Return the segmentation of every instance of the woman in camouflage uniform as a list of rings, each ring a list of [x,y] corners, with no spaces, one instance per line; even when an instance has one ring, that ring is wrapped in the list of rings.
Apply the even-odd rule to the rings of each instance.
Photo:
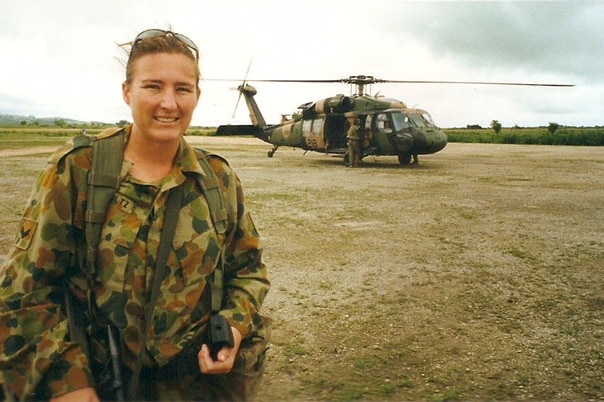
[[[26,207],[17,239],[0,271],[0,365],[6,399],[66,401],[98,401],[101,390],[97,389],[93,360],[102,360],[104,340],[95,338],[92,358],[86,355],[81,347],[69,340],[69,324],[61,304],[65,287],[85,304],[92,299],[93,327],[101,317],[117,329],[124,379],[140,364],[140,394],[126,398],[186,400],[250,398],[233,387],[242,386],[237,376],[250,376],[245,367],[252,365],[254,381],[260,375],[265,342],[260,308],[270,286],[261,256],[259,237],[245,204],[240,181],[226,162],[218,156],[209,157],[209,162],[218,179],[227,214],[227,229],[223,239],[212,229],[211,206],[200,191],[199,176],[204,174],[194,151],[183,138],[200,97],[198,55],[196,45],[183,35],[161,30],[146,30],[132,42],[123,88],[123,99],[132,109],[133,124],[125,128],[124,160],[119,188],[109,206],[99,245],[91,296],[86,296],[90,281],[83,272],[86,265],[84,226],[87,201],[86,180],[91,167],[92,151],[90,147],[77,147],[72,143],[57,151],[38,180]],[[168,191],[178,186],[183,186],[184,196],[167,264],[167,276],[162,282],[148,330],[142,338],[145,305],[149,300]],[[229,321],[235,346],[222,348],[215,359],[203,341],[211,310],[208,282],[222,252],[224,256],[224,300],[220,314]],[[262,345],[253,362],[240,362],[243,346],[260,338]]]

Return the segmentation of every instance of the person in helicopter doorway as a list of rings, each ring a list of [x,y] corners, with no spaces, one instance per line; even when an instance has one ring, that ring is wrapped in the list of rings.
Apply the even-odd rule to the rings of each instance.
[[[15,242],[0,269],[0,400],[44,400],[52,402],[97,402],[101,400],[158,401],[251,400],[262,373],[270,321],[259,312],[271,285],[261,255],[260,238],[246,205],[240,179],[226,161],[218,155],[192,147],[184,138],[200,96],[199,49],[185,35],[158,29],[142,31],[129,45],[122,95],[132,114],[133,124],[104,131],[93,139],[77,137],[55,152],[39,177],[24,211]],[[122,147],[109,157],[124,156],[115,176],[116,190],[103,213],[100,242],[91,250],[88,236],[90,201],[98,198],[89,192],[95,177],[93,159],[101,142]],[[223,342],[214,342],[212,324],[218,320]],[[69,319],[71,310],[85,315],[83,323]],[[80,328],[86,335],[78,337],[74,330]]]
[[[362,137],[361,135],[360,120],[359,118],[354,118],[351,123],[351,125],[347,132],[348,147],[349,161],[349,166],[354,168],[359,166],[360,160],[360,145]]]

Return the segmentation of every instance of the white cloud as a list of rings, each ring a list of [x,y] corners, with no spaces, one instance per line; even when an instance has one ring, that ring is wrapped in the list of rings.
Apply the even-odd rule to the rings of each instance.
[[[388,79],[523,81],[576,83],[577,87],[570,89],[416,85],[373,85],[373,91],[427,108],[441,126],[457,126],[472,123],[487,124],[494,118],[506,125],[542,125],[551,121],[572,125],[604,125],[599,109],[604,103],[602,47],[604,4],[596,2],[416,2],[368,0],[287,2],[279,1],[127,1],[82,2],[74,0],[28,1],[6,0],[0,3],[0,46],[5,56],[0,68],[0,113],[10,112],[112,122],[129,117],[129,111],[121,99],[120,86],[125,71],[118,60],[122,55],[115,43],[130,41],[139,31],[148,28],[171,28],[192,38],[201,49],[202,74],[210,78],[242,78],[251,59],[250,79],[333,79],[362,74]],[[278,122],[281,113],[291,113],[302,103],[349,91],[348,85],[258,84],[258,101],[268,122]],[[193,124],[247,123],[247,112],[241,104],[236,119],[230,120],[238,93],[229,89],[238,83],[202,82],[203,95]]]

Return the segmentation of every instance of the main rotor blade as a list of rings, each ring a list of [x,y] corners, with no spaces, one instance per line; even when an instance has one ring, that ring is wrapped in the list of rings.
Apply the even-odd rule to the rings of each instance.
[[[250,71],[252,63],[252,59],[250,57],[250,61],[249,61],[245,76],[244,80],[244,84],[245,84],[245,80],[246,81]]]
[[[317,80],[295,79],[296,80],[288,79],[252,79],[248,81],[262,82],[266,82],[291,83],[339,83],[346,82],[342,79],[337,79]]]
[[[380,80],[377,82],[386,83],[392,83],[415,84],[457,84],[480,85],[489,85],[512,86],[534,86],[557,87],[574,87],[574,84],[562,84],[540,83],[533,83],[511,82],[499,82],[477,81],[445,81],[419,80]]]
[[[361,84],[367,85],[379,83],[412,84],[425,84],[468,85],[486,85],[509,86],[522,86],[545,87],[574,87],[574,84],[540,83],[508,82],[471,81],[432,80],[391,80],[379,79],[371,77],[348,77],[350,78],[332,79],[247,79],[244,81],[257,82],[292,83],[338,83]],[[212,81],[241,81],[241,79],[205,79],[203,80]]]
[[[345,81],[341,79],[329,80],[302,80],[280,79],[246,79],[243,81],[260,82],[266,82],[289,83],[344,83]],[[207,81],[218,81],[235,82],[242,81],[241,79],[231,78],[202,78],[202,80]]]

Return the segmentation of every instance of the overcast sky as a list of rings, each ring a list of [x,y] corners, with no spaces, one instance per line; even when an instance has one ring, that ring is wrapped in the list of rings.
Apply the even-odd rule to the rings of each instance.
[[[460,85],[374,84],[371,91],[429,110],[438,126],[449,127],[477,124],[488,126],[495,118],[505,126],[539,126],[554,122],[564,125],[604,125],[604,1],[535,2],[417,2],[374,0],[237,1],[47,0],[0,0],[0,113],[72,118],[87,121],[117,122],[122,119],[131,120],[130,111],[121,98],[125,54],[116,44],[130,41],[145,28],[171,28],[192,38],[200,48],[202,74],[207,78],[243,78],[251,59],[250,79],[336,79],[363,74],[389,80],[443,80],[498,81],[576,84],[575,88],[516,87]],[[258,90],[257,100],[267,122],[278,123],[281,114],[291,114],[300,104],[351,91],[347,84],[283,84],[251,82]],[[202,97],[192,124],[207,125],[250,123],[242,101],[233,120],[237,83],[203,81]]]

